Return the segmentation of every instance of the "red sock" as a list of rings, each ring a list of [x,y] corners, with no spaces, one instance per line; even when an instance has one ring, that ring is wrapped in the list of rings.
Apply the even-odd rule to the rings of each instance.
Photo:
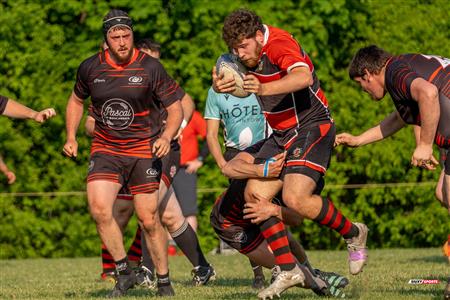
[[[105,245],[102,242],[102,267],[103,273],[114,272],[115,270],[115,265],[114,260],[108,251]]]
[[[359,232],[358,228],[343,215],[333,204],[329,199],[322,198],[322,207],[320,212],[318,216],[313,220],[320,224],[328,227],[338,232],[342,236],[347,239],[357,236]]]
[[[128,259],[131,262],[140,262],[142,256],[141,237],[141,230],[138,226],[135,237],[127,253]]]
[[[295,267],[296,261],[290,250],[286,232],[284,224],[276,217],[272,217],[260,224],[260,227],[262,234],[265,238],[275,257],[276,264],[280,266],[281,270],[286,271],[291,270]]]

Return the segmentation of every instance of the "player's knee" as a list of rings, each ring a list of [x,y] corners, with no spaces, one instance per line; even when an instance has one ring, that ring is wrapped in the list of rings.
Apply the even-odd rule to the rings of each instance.
[[[155,229],[159,224],[159,220],[156,214],[149,214],[140,220],[140,224],[141,223],[144,230],[151,234],[152,233],[153,233]]]
[[[109,209],[99,206],[93,205],[95,206],[91,206],[90,211],[91,211],[91,215],[96,223],[99,224],[105,223],[109,222],[113,220],[113,216],[111,211]]]
[[[161,221],[170,233],[180,227],[183,222],[184,217],[182,216],[178,216],[174,214],[164,214],[162,217]]]

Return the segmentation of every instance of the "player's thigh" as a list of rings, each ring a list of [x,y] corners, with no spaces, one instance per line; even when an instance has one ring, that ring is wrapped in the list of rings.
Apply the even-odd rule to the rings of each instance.
[[[269,201],[276,196],[283,186],[283,182],[279,179],[249,179],[246,186],[245,191],[245,198],[246,202],[252,202],[256,201],[255,194],[260,198],[266,199]]]
[[[310,177],[306,175],[302,174],[291,173],[285,175],[282,196],[283,200],[288,206],[294,199],[298,200],[307,199],[311,197],[316,188],[316,182]]]
[[[172,187],[171,187],[166,194],[165,200],[162,206],[160,203],[159,210],[160,214],[162,223],[166,226],[170,233],[171,232],[179,228],[183,223],[185,219],[182,211]]]
[[[134,208],[133,199],[123,199],[119,197],[118,197],[115,202],[114,204],[113,213],[114,218],[118,224],[122,231],[125,228],[128,223],[134,212]]]
[[[101,180],[96,180],[88,182],[87,187],[87,194],[89,206],[91,213],[95,215],[99,214],[111,216],[113,215],[113,208],[116,197],[121,187],[119,183]]]

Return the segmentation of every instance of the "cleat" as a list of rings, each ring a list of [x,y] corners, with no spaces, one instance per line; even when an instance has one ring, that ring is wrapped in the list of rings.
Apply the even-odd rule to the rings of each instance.
[[[345,288],[349,283],[349,280],[345,277],[333,272],[324,272],[318,269],[314,269],[315,275],[316,275],[320,277],[323,280],[329,283],[330,286],[339,289]]]
[[[349,270],[352,275],[356,275],[360,273],[366,264],[368,255],[367,252],[366,244],[368,232],[369,231],[366,225],[361,223],[354,223],[354,225],[358,227],[359,231],[359,235],[350,239],[346,239],[347,247],[349,254]]]
[[[194,268],[191,272],[193,276],[193,277],[192,281],[194,286],[198,286],[205,285],[210,281],[215,280],[216,274],[215,270],[214,269],[210,264],[206,267],[202,266],[198,266]]]
[[[156,289],[157,283],[155,276],[150,269],[142,265],[136,270],[136,284],[139,286],[150,289]]]
[[[114,298],[124,296],[130,288],[133,288],[136,283],[136,275],[134,271],[131,271],[131,273],[126,275],[118,275],[117,278],[116,284],[114,288],[108,296],[108,298]]]
[[[270,283],[272,284],[275,280],[277,276],[281,273],[281,270],[279,266],[277,265],[275,265],[271,270],[271,278]]]
[[[107,282],[116,283],[116,275],[114,271],[109,271],[111,272],[102,272],[100,276],[100,279],[103,281]]]
[[[252,284],[252,288],[255,289],[259,290],[264,288],[265,280],[265,279],[264,275],[258,275],[254,277]]]
[[[278,296],[287,289],[294,286],[299,285],[304,288],[305,282],[305,276],[299,267],[296,265],[292,270],[288,271],[282,271],[276,276],[274,281],[270,285],[270,286],[258,293],[258,298],[261,299],[268,299],[266,298],[272,299],[274,295]]]
[[[158,296],[166,297],[175,296],[175,293],[173,289],[171,284],[169,283],[168,285],[158,286],[156,295]]]

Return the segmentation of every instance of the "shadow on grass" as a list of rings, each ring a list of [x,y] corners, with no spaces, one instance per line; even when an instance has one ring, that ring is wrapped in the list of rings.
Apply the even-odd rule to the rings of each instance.
[[[215,286],[234,287],[251,287],[252,283],[252,279],[234,278],[218,278],[213,281],[209,281],[207,284],[208,288],[210,286]],[[192,287],[192,281],[188,280],[190,281],[183,281],[177,283],[187,287]]]
[[[443,297],[444,292],[444,288],[441,288],[441,285],[436,285],[436,288],[430,289],[422,289],[418,287],[416,288],[407,288],[385,289],[381,289],[377,291],[382,292],[386,292],[398,294],[404,296],[410,296],[412,300],[415,296],[427,296],[431,297],[428,299],[442,299]]]
[[[448,264],[448,262],[447,258],[442,255],[429,255],[431,256],[417,257],[406,260],[408,262],[418,262],[435,263],[443,263]]]
[[[65,292],[65,297],[68,298],[79,297],[81,296],[93,298],[101,298],[105,299],[110,293],[112,289],[100,289],[86,293],[82,293],[85,295],[74,295],[76,294],[70,292],[66,293]],[[126,296],[129,297],[155,297],[156,295],[156,291],[152,291],[147,289],[131,289],[127,291]]]

